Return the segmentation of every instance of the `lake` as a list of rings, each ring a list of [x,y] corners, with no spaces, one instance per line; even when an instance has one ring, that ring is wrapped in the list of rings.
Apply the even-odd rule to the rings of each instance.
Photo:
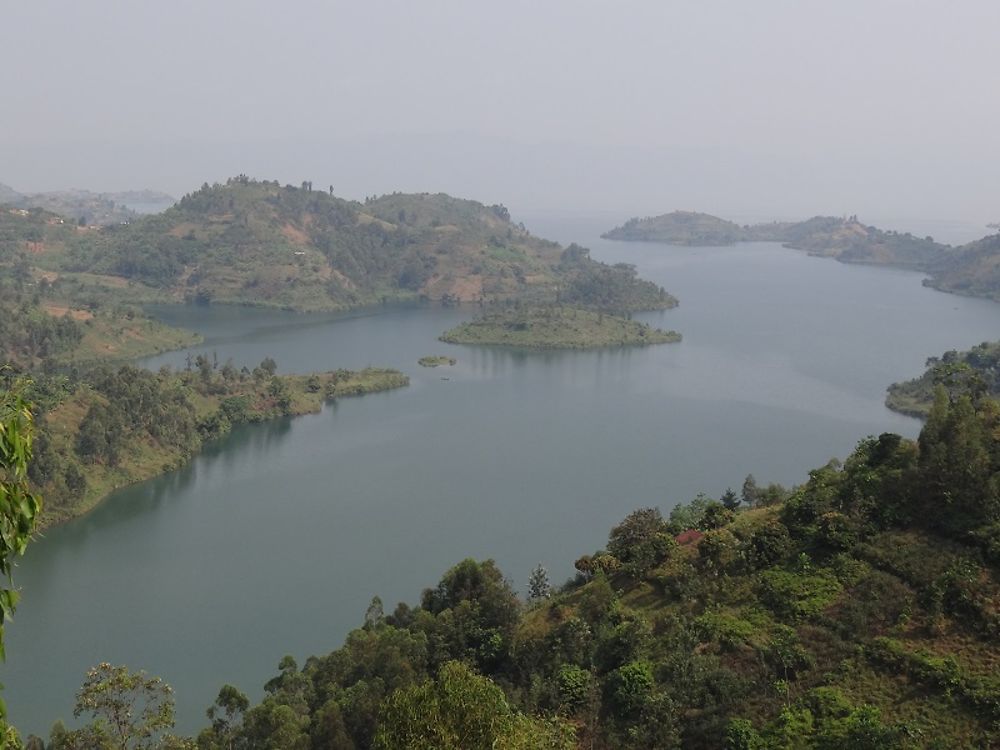
[[[51,530],[33,544],[16,573],[25,598],[8,630],[8,660],[0,669],[12,721],[24,731],[45,734],[57,717],[71,722],[74,694],[89,667],[103,660],[160,675],[176,689],[179,732],[196,732],[221,684],[233,683],[256,698],[286,652],[299,659],[333,650],[361,620],[371,597],[412,603],[463,557],[494,558],[522,592],[531,568],[542,562],[557,583],[571,576],[573,560],[602,546],[610,527],[636,507],[658,505],[665,511],[702,491],[717,496],[752,472],[760,482],[801,483],[809,469],[849,453],[860,438],[890,430],[915,437],[920,424],[883,407],[888,383],[918,374],[928,356],[998,338],[1000,305],[924,289],[919,273],[835,263],[765,243],[722,248],[686,248],[601,241],[594,221],[535,218],[529,226],[540,235],[588,245],[599,260],[632,263],[682,301],[678,309],[636,317],[684,333],[683,343],[642,349],[534,353],[444,345],[435,337],[473,311],[432,307],[372,311],[350,315],[304,315],[238,308],[161,308],[161,319],[203,332],[205,344],[189,349],[250,366],[271,355],[283,372],[373,365],[398,367],[412,376],[410,388],[332,403],[319,414],[238,428],[179,471],[118,492],[87,517]],[[418,357],[439,353],[457,357],[458,365],[428,370],[416,365]],[[144,364],[183,366],[187,351],[152,358]]]

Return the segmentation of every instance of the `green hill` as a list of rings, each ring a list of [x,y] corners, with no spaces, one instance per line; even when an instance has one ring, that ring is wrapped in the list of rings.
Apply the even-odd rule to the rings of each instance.
[[[939,262],[950,251],[949,247],[936,243],[930,238],[919,238],[910,234],[883,230],[860,223],[856,218],[815,217],[806,221],[781,225],[758,225],[751,228],[752,238],[779,241],[789,247],[806,251],[812,254],[832,257],[845,262],[874,264],[926,269]]]
[[[52,253],[36,253],[35,264],[59,273],[87,274],[130,282],[130,295],[179,301],[274,305],[298,310],[339,309],[397,301],[424,299],[451,302],[484,302],[511,298],[552,300],[580,274],[607,267],[592,261],[584,250],[567,255],[559,244],[537,238],[510,220],[508,209],[437,194],[393,194],[354,203],[309,186],[292,187],[238,177],[222,185],[204,186],[162,213],[76,236]]]

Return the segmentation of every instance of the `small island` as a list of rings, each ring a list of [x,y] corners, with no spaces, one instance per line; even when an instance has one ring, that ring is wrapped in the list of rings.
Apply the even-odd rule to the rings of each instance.
[[[602,234],[602,238],[615,240],[660,242],[688,246],[704,246],[731,245],[747,239],[748,235],[746,228],[727,220],[704,213],[689,211],[676,211],[662,215],[641,219],[637,217],[631,219],[619,226]]]
[[[459,344],[490,345],[543,349],[583,349],[618,346],[642,346],[655,344],[679,342],[682,335],[673,331],[665,331],[619,316],[581,308],[552,305],[548,306],[519,306],[490,311],[472,321],[464,323],[444,333],[439,339],[445,342]]]
[[[440,366],[453,366],[457,363],[457,359],[452,357],[437,355],[426,356],[419,359],[418,364],[423,367],[434,368]]]

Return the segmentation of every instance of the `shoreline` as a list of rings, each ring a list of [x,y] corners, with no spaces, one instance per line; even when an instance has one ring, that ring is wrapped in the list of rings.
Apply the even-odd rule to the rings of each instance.
[[[118,490],[158,477],[183,467],[197,457],[208,444],[224,437],[229,433],[231,425],[227,423],[225,429],[218,434],[202,438],[190,452],[159,446],[151,447],[142,455],[131,454],[117,467],[111,468],[101,464],[93,464],[83,470],[88,482],[88,487],[80,501],[59,508],[58,512],[45,509],[39,517],[35,533],[41,533],[48,529],[85,516],[98,507],[105,499]],[[348,377],[336,381],[338,371],[276,376],[291,390],[292,398],[288,411],[254,411],[248,418],[235,423],[252,425],[286,417],[292,418],[321,412],[325,405],[342,397],[353,397],[399,389],[409,385],[410,379],[400,371],[380,368],[367,368],[359,371],[339,371],[349,373]],[[312,378],[325,378],[322,391],[308,392],[306,383]],[[217,405],[209,414],[217,416],[222,412]]]

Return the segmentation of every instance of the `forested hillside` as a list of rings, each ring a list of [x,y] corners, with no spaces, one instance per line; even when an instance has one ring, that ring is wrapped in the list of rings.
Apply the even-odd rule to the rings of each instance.
[[[1000,342],[984,342],[967,351],[960,352],[953,350],[947,351],[940,357],[932,357],[927,360],[925,372],[920,377],[889,385],[886,405],[897,411],[919,417],[926,417],[933,405],[935,388],[940,385],[950,392],[971,392],[996,398],[1000,396]]]
[[[147,479],[184,464],[205,442],[227,434],[233,425],[318,411],[326,400],[404,387],[409,379],[399,371],[371,368],[359,371],[344,370],[298,375],[278,375],[276,362],[268,358],[252,370],[200,354],[179,373],[165,368],[156,373],[129,365],[114,367],[102,365],[68,374],[34,373],[25,392],[37,408],[37,437],[29,477],[46,499],[41,527],[83,513],[117,487]]]
[[[343,200],[306,182],[297,187],[240,177],[193,192],[162,213],[99,229],[73,226],[46,212],[8,210],[0,222],[0,247],[8,262],[18,264],[26,278],[47,276],[80,296],[112,289],[116,301],[160,301],[219,302],[280,306],[293,309],[341,309],[396,301],[426,299],[447,302],[484,302],[511,299],[551,301],[583,277],[608,270],[581,249],[568,253],[558,244],[537,238],[510,220],[508,209],[437,194],[394,194],[371,198],[362,203]]]

